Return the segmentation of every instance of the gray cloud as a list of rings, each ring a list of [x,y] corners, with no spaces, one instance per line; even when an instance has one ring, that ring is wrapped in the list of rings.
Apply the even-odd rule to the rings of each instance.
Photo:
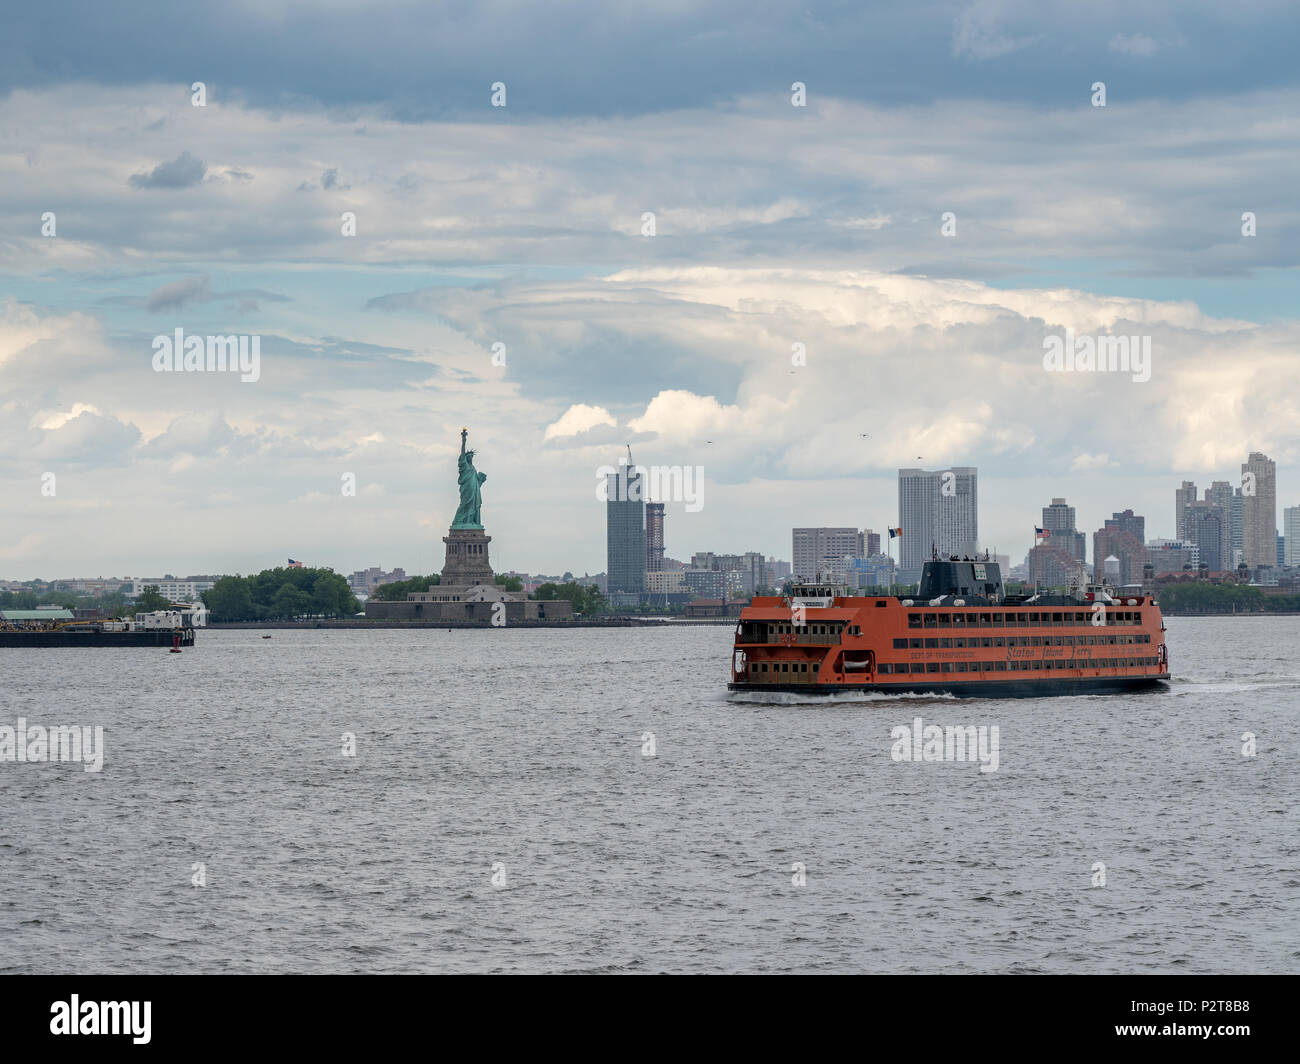
[[[201,182],[206,172],[205,164],[186,150],[173,160],[159,164],[147,174],[139,173],[132,175],[129,179],[130,186],[141,189],[160,188],[176,189],[190,187]]]
[[[205,274],[165,284],[154,290],[146,299],[146,310],[155,311],[179,309],[190,302],[206,302],[211,298],[210,275]]]

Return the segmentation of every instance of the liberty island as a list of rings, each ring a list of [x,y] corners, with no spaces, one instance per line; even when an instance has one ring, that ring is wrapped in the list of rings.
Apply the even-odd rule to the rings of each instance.
[[[482,486],[488,477],[475,467],[476,451],[467,447],[468,429],[462,427],[460,453],[456,464],[459,504],[444,540],[445,558],[439,582],[422,592],[410,592],[405,602],[371,600],[366,603],[367,619],[443,621],[473,621],[495,626],[528,621],[568,620],[572,615],[572,604],[565,600],[541,601],[528,599],[525,593],[508,591],[497,585],[489,557],[490,537],[482,524]]]

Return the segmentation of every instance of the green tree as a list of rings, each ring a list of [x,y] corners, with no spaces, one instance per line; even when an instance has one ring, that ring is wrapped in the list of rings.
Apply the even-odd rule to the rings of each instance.
[[[440,574],[433,574],[425,576],[419,576],[383,585],[373,590],[370,597],[379,601],[405,601],[408,593],[413,592],[422,593],[427,591],[429,587],[440,583]]]
[[[496,574],[494,580],[495,584],[502,587],[507,591],[516,592],[522,591],[522,582],[518,577],[508,576],[504,574]]]
[[[133,609],[135,613],[144,613],[169,609],[171,605],[170,601],[161,595],[157,585],[147,585],[136,598]]]

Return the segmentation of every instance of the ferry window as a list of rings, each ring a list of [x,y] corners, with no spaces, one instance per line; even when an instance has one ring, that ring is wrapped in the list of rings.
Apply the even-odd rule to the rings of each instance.
[[[992,626],[1004,626],[1004,614],[1000,613],[992,613]]]
[[[952,615],[952,625],[955,627],[966,627],[966,615],[962,613],[957,613]]]
[[[788,663],[781,663],[781,672],[788,672]]]
[[[992,647],[992,641],[991,637],[982,637],[978,644],[984,647]]]
[[[1035,612],[1031,612],[1027,614],[1028,621],[1031,625],[1039,623],[1039,614]]]
[[[949,649],[952,647],[952,640],[948,638],[943,638],[939,640],[939,647]]]
[[[1043,663],[1042,660],[1034,660],[1032,664],[1033,671],[1041,671],[1043,667]]]
[[[911,672],[914,673],[926,672],[926,663],[918,663],[911,664]]]
[[[1141,612],[1139,611],[1134,613],[1133,614],[1133,619],[1135,624],[1141,624]]]
[[[956,663],[956,672],[963,672],[963,673],[967,671],[967,662],[961,661]]]
[[[1053,639],[1053,645],[1058,646],[1063,646],[1063,636],[1054,636]]]
[[[908,649],[919,649],[923,647],[925,641],[919,638],[915,638],[908,640]]]
[[[996,671],[1007,671],[1007,664],[1004,660],[994,663]]]
[[[908,613],[908,628],[917,628],[921,627],[921,613]]]
[[[1009,669],[1012,671],[1019,671],[1020,665],[1019,661],[1014,660],[1009,663]]]
[[[950,662],[942,662],[942,672],[946,673],[950,673],[954,671],[954,663]]]
[[[1006,637],[996,636],[992,638],[992,646],[997,647],[1004,647],[1006,644]]]
[[[924,627],[937,627],[938,622],[936,613],[926,613],[924,616]]]
[[[939,663],[935,662],[926,663],[925,668],[927,673],[935,673],[939,671]]]
[[[924,640],[925,648],[932,649],[938,648],[940,642],[935,638],[928,638]]]
[[[893,641],[893,649],[907,649],[908,647],[909,640],[905,638],[895,638]]]
[[[939,627],[951,627],[952,623],[952,614],[944,613],[938,615],[937,623]]]
[[[879,673],[884,674],[892,673],[894,667],[889,663],[882,663],[878,668]]]
[[[1041,646],[1041,637],[1034,636],[1029,638],[1029,645],[1034,646]]]
[[[1075,646],[1075,636],[1065,636],[1064,639],[1064,646]]]

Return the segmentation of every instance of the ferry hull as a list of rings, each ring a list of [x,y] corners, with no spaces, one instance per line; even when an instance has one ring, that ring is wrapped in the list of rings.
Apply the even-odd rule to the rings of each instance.
[[[1135,676],[1130,677],[1091,677],[1039,679],[1020,681],[969,681],[961,683],[820,684],[728,683],[728,691],[735,693],[760,694],[771,692],[804,695],[830,695],[847,693],[870,694],[899,694],[1001,699],[1023,697],[1055,697],[1115,694],[1166,689],[1166,677]]]
[[[58,648],[75,647],[112,648],[135,647],[171,647],[177,634],[181,636],[180,646],[193,647],[195,632],[193,628],[180,630],[174,629],[155,629],[129,632],[67,631],[0,631],[0,648]]]

